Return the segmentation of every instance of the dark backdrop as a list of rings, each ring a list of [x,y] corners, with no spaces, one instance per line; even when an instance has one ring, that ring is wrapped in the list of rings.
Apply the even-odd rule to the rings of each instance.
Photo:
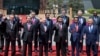
[[[99,9],[100,9],[100,0],[91,0],[93,4],[94,8]]]
[[[10,14],[11,14],[12,10],[13,10],[15,14],[29,14],[30,12],[30,10],[32,10],[36,12],[36,14],[38,14],[40,6],[40,0],[4,0],[3,2],[3,6],[6,10],[7,8],[7,13]]]

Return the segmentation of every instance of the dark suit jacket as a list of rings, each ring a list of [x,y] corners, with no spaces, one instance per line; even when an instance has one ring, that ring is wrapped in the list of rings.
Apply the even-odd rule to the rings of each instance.
[[[11,30],[11,27],[10,20],[6,20],[6,37],[7,39],[16,40],[16,36],[17,30],[16,31],[17,27],[17,25],[14,21],[13,24],[13,28]]]
[[[53,29],[53,21],[51,19],[47,19],[46,23],[48,28],[49,33],[48,38],[50,35],[50,40],[52,41]],[[49,26],[47,22],[49,21]]]
[[[63,23],[66,24],[66,28],[67,26],[66,30],[67,32],[66,33],[66,37],[68,40],[68,33],[69,21],[69,17],[67,16],[62,16],[63,20]],[[64,23],[64,17],[66,19]]]
[[[58,24],[55,24],[54,31],[55,29],[55,35],[54,40],[55,42],[59,42],[62,37],[63,42],[64,41],[67,40],[66,34],[67,32],[67,25],[62,23],[62,30],[60,30],[60,28]]]
[[[35,23],[33,24],[35,28],[35,35],[36,33],[36,36],[39,31],[39,27],[40,23],[39,19],[35,18],[33,19],[35,19]]]
[[[21,21],[20,23],[20,18],[18,17],[16,17],[15,16],[14,21],[17,25],[17,30],[20,31],[22,26]]]
[[[91,33],[89,30],[89,26],[85,26],[82,32],[82,37],[85,33],[86,35],[86,44],[96,44],[96,40],[98,43],[99,39],[99,34],[98,27],[95,25],[93,25],[93,29]]]
[[[27,41],[32,42],[30,41],[34,40],[35,33],[35,29],[33,24],[31,22],[30,30],[28,30],[27,21],[23,26],[24,30],[22,36],[23,41]]]
[[[94,20],[94,24],[98,26],[100,26],[100,17],[98,16],[94,16],[89,17],[92,18]],[[95,17],[97,18],[97,22],[95,21]]]
[[[82,25],[78,24],[78,32],[75,31],[75,27],[76,29],[75,24],[75,23],[71,24],[70,27],[69,32],[71,33],[71,37],[70,40],[76,42],[74,41],[78,41],[82,38],[80,37],[81,35]]]
[[[67,16],[62,16],[63,20],[65,17],[66,21],[64,23],[64,19],[63,21],[64,25],[65,23],[68,28],[69,24],[69,17]]]
[[[100,17],[98,16],[93,16],[89,17],[92,18],[94,22],[95,23],[93,24],[98,26],[99,33],[100,31]],[[94,18],[96,17],[97,19],[97,23]]]
[[[79,17],[78,18],[79,25],[80,23],[82,26],[83,28],[86,24],[86,19],[83,17]],[[80,20],[82,18],[83,22],[83,24],[81,24]]]
[[[4,21],[7,21],[1,18],[0,19],[0,34],[4,34],[6,31],[6,22]]]
[[[51,37],[48,35],[50,35],[49,32],[49,28],[47,27],[47,31],[45,33],[44,25],[43,23],[41,23],[39,29],[39,40],[38,38],[39,42],[44,42],[48,43],[48,39],[49,41]],[[47,25],[45,23],[45,25],[46,27]]]

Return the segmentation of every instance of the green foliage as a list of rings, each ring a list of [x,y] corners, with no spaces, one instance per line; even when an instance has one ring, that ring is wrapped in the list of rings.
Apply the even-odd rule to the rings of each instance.
[[[84,10],[84,5],[80,2],[78,1],[80,0],[69,0],[68,6],[73,8],[73,12],[76,13],[77,13],[78,10]]]
[[[93,13],[95,10],[99,15],[100,13],[100,9],[95,9],[92,8],[87,10],[90,14],[94,14]]]
[[[47,3],[48,3],[46,7],[49,8],[53,9],[51,8],[53,8],[53,4],[57,4],[56,5],[58,4],[58,7],[61,7],[63,2],[63,0],[48,0]]]

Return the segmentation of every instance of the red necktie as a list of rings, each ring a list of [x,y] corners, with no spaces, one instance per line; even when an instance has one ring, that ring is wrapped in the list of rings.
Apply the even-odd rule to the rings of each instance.
[[[78,32],[78,25],[74,26],[76,27],[76,32]]]

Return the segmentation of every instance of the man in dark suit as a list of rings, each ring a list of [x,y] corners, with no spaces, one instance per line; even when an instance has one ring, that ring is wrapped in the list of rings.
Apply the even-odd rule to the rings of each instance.
[[[11,46],[12,50],[11,56],[15,56],[15,48],[16,50],[15,46],[16,36],[17,31],[16,28],[17,30],[17,25],[14,21],[14,16],[12,15],[8,16],[10,17],[9,20],[6,21],[6,38],[5,36],[6,40],[5,49],[4,56],[8,56],[9,46],[11,42]]]
[[[19,19],[18,15],[14,15],[14,21],[17,25],[17,29],[15,30],[17,30],[16,37],[19,39],[17,39],[19,51],[21,52],[21,42],[20,33],[22,25],[21,24],[20,17]]]
[[[93,19],[93,24],[98,25],[96,26],[100,26],[100,18],[97,13],[98,12],[94,11],[93,16],[91,16],[89,17]]]
[[[67,27],[66,30],[67,28],[66,32],[67,30],[66,37],[68,40],[68,30],[69,22],[69,18],[70,17],[66,16],[66,11],[64,10],[62,10],[62,12],[61,16],[63,20],[63,23],[66,24]],[[68,41],[66,45],[67,51],[68,52]],[[69,54],[70,53],[68,53],[68,54]]]
[[[51,39],[50,35],[48,38],[49,33],[49,29],[46,23],[46,19],[42,19],[42,21],[40,25],[39,32],[39,40],[38,38],[39,44],[39,56],[43,56],[43,46],[44,48],[45,56],[48,56],[48,41],[50,40],[51,41],[50,37]]]
[[[23,51],[22,56],[27,56],[26,54],[27,46],[28,44],[28,56],[33,56],[32,55],[32,42],[34,42],[35,30],[33,23],[32,25],[31,17],[29,15],[27,18],[27,21],[23,26],[24,29],[22,37],[23,41]]]
[[[98,30],[100,34],[100,17],[99,17],[97,12],[95,10],[92,17],[91,15],[90,18],[94,19],[93,20],[93,24],[98,26]],[[100,37],[100,35],[98,36]],[[100,42],[100,38],[99,39]],[[99,46],[98,45],[98,47],[99,47]]]
[[[79,46],[81,33],[81,28],[82,28],[80,24],[78,22],[78,17],[74,17],[74,22],[70,25],[70,29],[69,30],[71,34],[71,39],[70,37],[72,49],[72,56],[75,56],[74,51],[75,53],[75,47],[76,49],[76,56],[79,56]]]
[[[88,25],[84,27],[82,32],[82,36],[86,36],[84,37],[86,40],[86,50],[87,56],[91,56],[91,53],[90,55],[91,52],[91,48],[93,52],[93,56],[98,56],[98,49],[97,51],[98,48],[97,47],[99,43],[99,35],[98,26],[94,25],[93,23],[93,19],[89,18],[91,19],[88,19]],[[80,42],[82,42],[82,37],[81,40]]]
[[[53,22],[50,18],[50,14],[48,13],[46,13],[45,15],[46,21],[46,23],[48,27],[49,33],[48,38],[50,35],[51,38],[49,39],[52,39],[48,41],[48,48],[51,53],[52,51],[52,41],[53,29]]]
[[[1,53],[4,47],[4,40],[6,29],[6,25],[5,20],[6,22],[5,18],[2,17],[4,17],[1,13],[0,16],[0,51]]]
[[[100,18],[97,13],[98,12],[94,11],[93,16],[89,17],[93,19],[93,24],[98,26],[99,33],[100,31]]]
[[[80,9],[77,14],[78,14],[78,20],[79,24],[83,27],[81,28],[84,29],[83,28],[86,24],[86,20],[82,15],[83,13]],[[83,52],[83,39],[82,37],[82,41],[79,46],[79,51],[82,52]],[[81,31],[82,31],[82,30],[81,30]]]
[[[58,16],[57,21],[54,28],[55,31],[55,35],[54,40],[56,43],[56,56],[60,56],[60,52],[61,50],[61,55],[64,56],[66,56],[66,45],[64,44],[66,44],[68,40],[66,36],[67,31],[67,27],[66,24],[64,24],[61,16]]]
[[[38,50],[37,51],[38,43],[38,39],[39,27],[40,22],[39,19],[36,18],[35,12],[31,12],[31,14],[30,14],[32,18],[31,21],[32,19],[32,24],[36,26],[34,26],[35,28],[35,33],[34,44],[34,48],[35,50],[33,51],[37,52]]]

